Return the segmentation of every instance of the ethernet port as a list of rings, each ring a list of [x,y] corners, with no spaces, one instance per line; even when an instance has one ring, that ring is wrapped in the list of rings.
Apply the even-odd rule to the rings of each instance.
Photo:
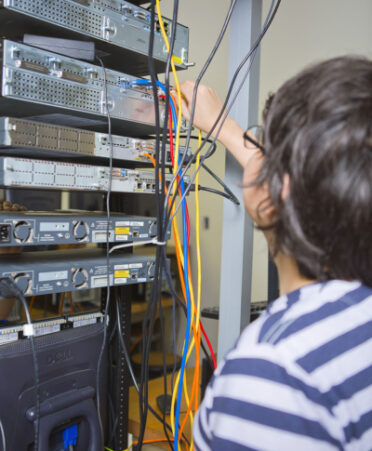
[[[10,228],[11,228],[10,224],[0,224],[0,243],[8,243],[11,241],[10,236]]]
[[[138,276],[138,274],[136,273],[132,273],[130,278],[132,279],[130,280],[137,280]]]
[[[146,190],[150,190],[151,188],[151,183],[146,183]]]
[[[169,30],[169,23],[167,21],[163,20],[164,29],[166,34],[168,34]],[[161,33],[161,29],[159,20],[157,20],[155,26],[156,32]]]
[[[132,234],[133,238],[137,238],[139,235],[139,234],[138,230],[134,230]]]
[[[142,189],[142,184],[143,183],[139,182],[137,184],[137,189]]]

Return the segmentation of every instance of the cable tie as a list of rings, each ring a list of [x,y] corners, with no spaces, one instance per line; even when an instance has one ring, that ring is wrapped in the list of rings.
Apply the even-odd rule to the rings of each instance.
[[[157,238],[154,238],[152,241],[152,243],[158,246],[164,246],[168,243],[165,241],[158,241]]]
[[[109,252],[110,254],[116,250],[130,247],[141,246],[148,244],[153,244],[159,246],[164,246],[168,243],[165,241],[162,242],[157,240],[157,238],[152,238],[154,239],[143,241],[133,242],[121,244],[115,246],[110,249]]]
[[[24,336],[29,337],[29,336],[33,336],[35,335],[35,331],[33,325],[31,324],[25,324],[23,327],[23,332]]]

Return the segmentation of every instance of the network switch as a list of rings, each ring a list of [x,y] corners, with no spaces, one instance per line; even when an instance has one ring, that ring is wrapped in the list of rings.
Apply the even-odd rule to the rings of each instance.
[[[47,245],[74,244],[103,243],[107,241],[107,217],[105,212],[73,211],[65,211],[46,212],[34,211],[17,212],[7,211],[0,211],[0,246],[18,246]],[[109,242],[140,241],[148,240],[155,237],[157,232],[156,219],[151,217],[140,217],[111,212],[110,216],[109,237]],[[166,237],[169,239],[170,231]]]
[[[85,162],[95,159],[107,162],[111,154],[111,144],[108,134],[73,128],[9,117],[0,117],[0,153],[12,156],[26,156],[52,159],[76,159]],[[142,139],[112,135],[112,156],[114,160],[121,160],[136,167],[151,164],[150,160],[145,154],[155,155],[155,139]],[[171,166],[170,149],[167,144],[165,165]],[[179,151],[182,156],[185,151],[185,147],[180,146]],[[188,150],[186,162],[190,159],[192,153]]]
[[[99,131],[107,131],[107,109],[110,114],[113,131],[118,130],[133,136],[144,136],[154,132],[155,114],[153,98],[151,89],[141,89],[134,87],[123,88],[123,82],[137,80],[135,77],[71,58],[9,40],[4,39],[0,41],[1,51],[1,84],[0,113],[7,115],[11,110],[14,115],[51,123],[76,127],[93,128]],[[163,102],[160,98],[160,114],[163,115],[164,109]]]
[[[73,291],[93,288],[106,287],[108,278],[107,269],[107,262],[105,250],[88,248],[76,250],[60,251],[37,252],[8,255],[0,258],[0,277],[11,277],[25,296],[29,296]],[[150,281],[154,278],[155,262],[155,257],[147,256],[115,253],[110,255],[109,270],[109,286],[116,286]]]
[[[11,188],[28,188],[85,191],[96,191],[107,192],[109,184],[109,168],[100,166],[68,163],[64,162],[7,157],[0,157],[0,186]],[[153,170],[141,170],[118,168],[112,168],[111,192],[142,193],[155,194],[155,175]],[[166,183],[169,184],[172,178],[172,174],[166,174]],[[184,179],[186,184],[190,181],[189,177],[185,175]]]
[[[25,31],[31,33],[66,38],[68,32],[73,38],[89,40],[94,40],[99,51],[108,67],[115,67],[137,75],[145,75],[149,73],[147,56],[149,47],[150,27],[150,12],[123,0],[1,0],[0,16],[3,35],[16,39],[20,39]],[[174,48],[174,60],[177,67],[181,69],[185,69],[188,63],[189,31],[187,27],[177,24]],[[156,21],[153,52],[155,65],[158,72],[164,71],[168,53],[160,32],[160,25],[157,16]],[[169,39],[171,35],[172,21],[164,19],[165,28]]]

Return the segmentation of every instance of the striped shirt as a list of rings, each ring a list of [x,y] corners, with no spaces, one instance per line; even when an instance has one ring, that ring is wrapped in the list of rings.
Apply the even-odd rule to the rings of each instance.
[[[320,451],[325,450],[372,450],[372,289],[359,283],[334,280],[324,283],[314,283],[277,299],[258,319],[245,329],[234,348],[229,352],[214,374],[194,423],[194,440],[196,449],[225,451],[252,450]]]

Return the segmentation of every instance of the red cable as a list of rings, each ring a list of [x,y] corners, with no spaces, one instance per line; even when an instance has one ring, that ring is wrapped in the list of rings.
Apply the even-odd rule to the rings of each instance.
[[[216,359],[211,343],[205,330],[202,324],[201,319],[199,322],[201,330],[206,341],[211,354],[212,359],[214,368],[215,369],[217,368],[217,364]]]
[[[173,168],[174,166],[174,154],[173,133],[173,129],[172,112],[170,104],[169,107],[169,125],[170,153],[172,164]],[[185,199],[186,211],[187,235],[187,245],[189,248],[190,238],[190,231],[191,233],[190,222],[189,213],[187,201]],[[181,198],[183,196],[182,195],[180,187],[179,188],[179,194]],[[179,176],[177,176],[177,183],[179,180]],[[164,96],[160,96],[164,98],[166,97]]]
[[[173,168],[174,166],[174,156],[173,129],[172,112],[170,104],[169,106],[169,128],[170,150],[170,154]],[[215,370],[217,368],[217,364],[215,355],[210,341],[201,321],[199,320],[200,327],[203,335],[206,341],[208,347],[211,354],[212,359],[214,368]],[[186,202],[187,230],[187,242],[188,240],[187,246],[189,252],[190,230],[190,224],[188,206]],[[179,193],[181,197],[181,192],[179,187]],[[161,96],[159,97],[165,98],[165,96]],[[177,181],[180,179],[177,177]]]

